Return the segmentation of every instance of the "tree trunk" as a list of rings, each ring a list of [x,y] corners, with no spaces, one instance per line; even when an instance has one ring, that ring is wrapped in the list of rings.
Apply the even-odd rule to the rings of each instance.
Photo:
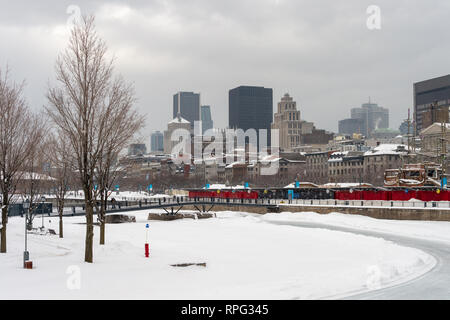
[[[104,245],[105,243],[105,227],[104,216],[100,222],[100,245]]]
[[[102,193],[100,207],[99,218],[100,216],[100,245],[104,245],[105,243],[105,227],[106,203],[106,196],[103,196],[103,191]]]
[[[0,232],[1,236],[1,244],[0,253],[5,253],[7,252],[6,239],[6,235],[7,217],[7,207],[4,207],[2,210],[2,227]]]
[[[92,263],[93,261],[93,238],[94,234],[93,225],[93,206],[91,201],[89,200],[90,201],[85,201],[86,209],[86,232],[85,253],[85,262]]]
[[[60,200],[58,203],[59,222],[59,238],[63,238],[63,213],[64,205],[63,205]]]
[[[63,238],[63,223],[62,214],[60,214],[59,227],[59,238]]]
[[[1,237],[0,244],[0,253],[6,253],[7,251],[7,247],[6,234],[8,218],[7,216],[8,210],[8,195],[6,192],[6,197],[4,193],[3,196],[2,207],[2,227],[0,233],[0,239]]]

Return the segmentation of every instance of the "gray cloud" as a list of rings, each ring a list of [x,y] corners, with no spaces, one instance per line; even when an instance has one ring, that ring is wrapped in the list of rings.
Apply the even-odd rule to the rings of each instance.
[[[337,120],[349,117],[350,110],[371,98],[391,111],[391,127],[396,128],[407,115],[407,108],[412,107],[412,82],[449,73],[450,68],[448,36],[450,4],[447,0],[423,1],[418,0],[388,1],[366,1],[354,0],[343,3],[337,1],[251,0],[212,1],[208,0],[178,1],[45,1],[0,1],[0,39],[3,47],[0,53],[0,65],[9,64],[17,80],[27,79],[26,94],[31,105],[38,110],[45,102],[44,95],[47,83],[52,81],[53,66],[57,53],[64,49],[67,39],[66,21],[70,17],[66,12],[68,5],[78,5],[83,14],[96,14],[99,33],[104,37],[116,59],[116,70],[135,84],[139,108],[148,115],[147,133],[154,129],[162,130],[171,117],[172,94],[180,90],[202,92],[202,103],[211,105],[215,124],[225,128],[228,120],[228,90],[239,85],[259,85],[274,88],[274,105],[287,90],[297,101],[303,117],[320,127],[337,131]],[[381,7],[381,30],[371,31],[366,28],[366,9],[371,3]]]

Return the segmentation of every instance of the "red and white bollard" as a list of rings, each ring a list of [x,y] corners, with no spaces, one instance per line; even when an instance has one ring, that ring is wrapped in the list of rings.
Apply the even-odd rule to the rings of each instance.
[[[148,235],[149,224],[146,224],[146,236],[145,251],[145,257],[148,258],[149,256],[149,250]]]

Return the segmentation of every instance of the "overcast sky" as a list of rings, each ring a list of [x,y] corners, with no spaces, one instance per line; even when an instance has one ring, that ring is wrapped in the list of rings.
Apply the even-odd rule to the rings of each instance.
[[[201,103],[211,105],[215,127],[226,127],[228,120],[228,90],[241,85],[253,85],[273,88],[274,112],[277,103],[286,91],[295,98],[303,119],[315,122],[316,127],[336,131],[338,120],[350,117],[350,109],[361,105],[369,99],[390,110],[390,127],[397,129],[413,102],[413,82],[450,73],[450,0],[444,0],[344,1],[322,0],[227,0],[87,1],[19,1],[0,1],[0,65],[3,69],[8,63],[15,81],[26,79],[26,96],[30,105],[37,110],[46,102],[44,96],[48,83],[53,83],[53,70],[56,56],[65,48],[68,38],[68,26],[79,8],[82,14],[95,14],[98,31],[116,58],[116,71],[135,84],[139,110],[147,114],[147,135],[153,130],[164,130],[172,114],[172,95],[178,91],[201,92]],[[366,21],[372,15],[365,12],[370,5],[377,5],[381,10],[381,29],[369,30]]]

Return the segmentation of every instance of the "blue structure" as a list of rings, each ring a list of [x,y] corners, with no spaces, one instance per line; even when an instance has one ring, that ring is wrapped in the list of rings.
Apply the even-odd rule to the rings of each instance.
[[[160,152],[164,151],[163,134],[163,133],[159,131],[156,131],[151,134],[150,148],[151,147],[151,152]]]

